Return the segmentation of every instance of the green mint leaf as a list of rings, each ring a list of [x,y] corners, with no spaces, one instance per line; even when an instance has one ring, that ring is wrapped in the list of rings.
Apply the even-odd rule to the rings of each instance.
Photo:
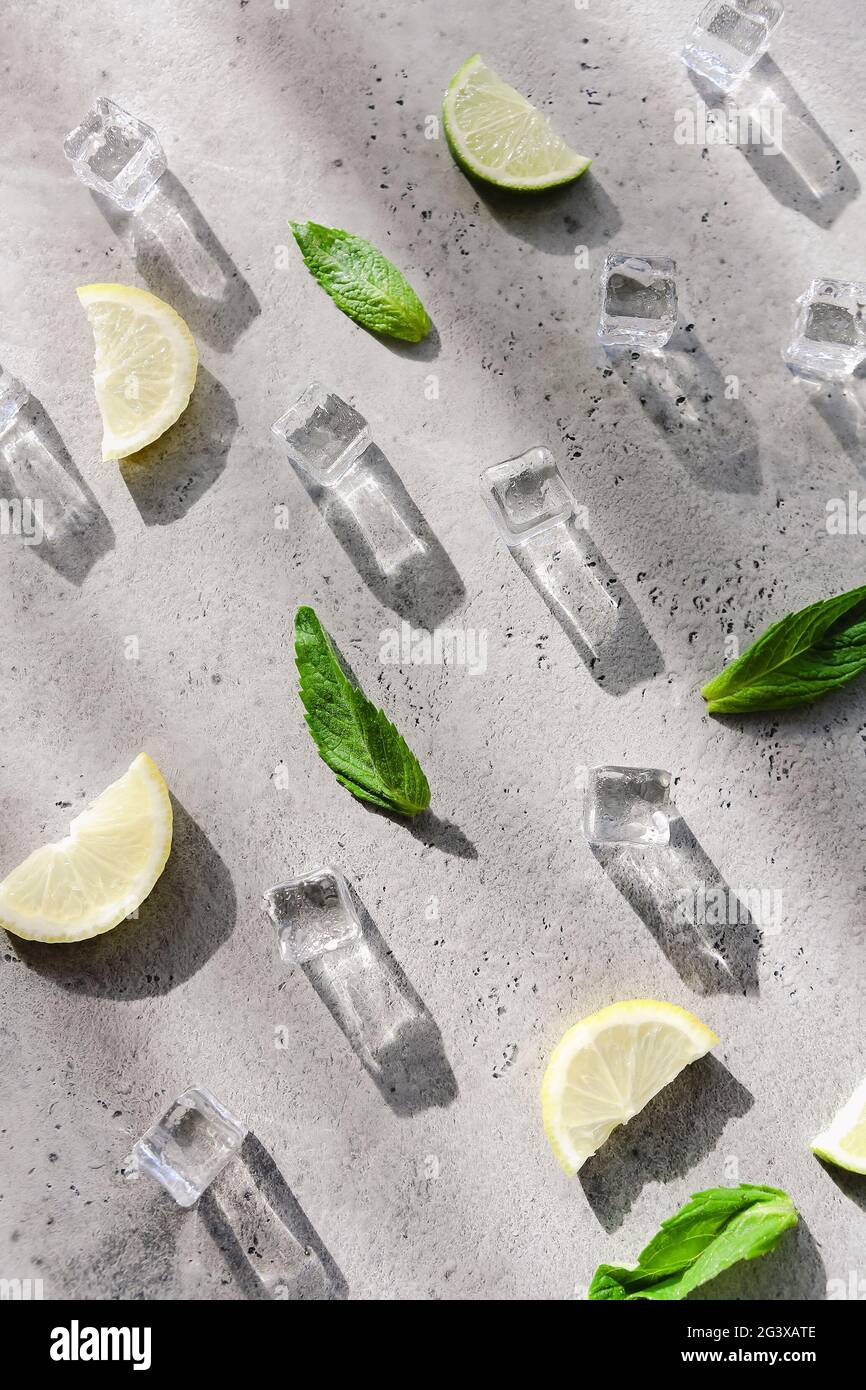
[[[866,585],[826,600],[822,600],[784,618],[770,627],[741,655],[701,689],[710,714],[723,714],[785,708],[805,704],[847,683],[866,668]]]
[[[307,268],[344,313],[363,326],[373,331],[410,342],[419,342],[431,329],[431,322],[418,296],[397,268],[371,244],[350,233],[311,222],[301,223],[290,221],[290,226]]]
[[[351,794],[392,813],[412,817],[427,808],[431,799],[428,782],[416,759],[395,727],[346,677],[327,634],[311,607],[300,607],[295,615],[295,654],[306,721],[321,757]]]
[[[779,1189],[740,1183],[738,1187],[710,1189],[694,1194],[676,1214],[667,1220],[640,1255],[635,1269],[602,1264],[595,1272],[588,1293],[589,1300],[679,1300],[739,1261],[757,1258],[772,1250],[786,1230],[796,1225],[799,1217],[791,1199]]]

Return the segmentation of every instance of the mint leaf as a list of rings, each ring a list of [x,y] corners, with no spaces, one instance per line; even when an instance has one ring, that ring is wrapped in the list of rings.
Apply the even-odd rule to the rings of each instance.
[[[370,243],[350,233],[311,222],[289,222],[307,268],[345,314],[370,330],[410,342],[419,342],[431,329],[431,322],[419,298],[398,269]]]
[[[741,655],[703,688],[702,694],[712,715],[783,708],[806,704],[847,683],[866,668],[866,585],[826,600],[822,600],[784,618],[770,627]]]
[[[399,732],[344,674],[327,634],[311,607],[300,607],[295,616],[295,654],[306,721],[322,759],[352,794],[389,812],[412,817],[429,806],[430,790],[424,773]]]
[[[719,1187],[695,1193],[675,1215],[664,1222],[659,1231],[639,1256],[635,1270],[603,1264],[596,1271],[588,1292],[589,1300],[679,1300],[739,1261],[754,1259],[771,1251],[787,1229],[796,1225],[799,1217],[791,1199],[782,1190],[742,1183],[734,1188]]]

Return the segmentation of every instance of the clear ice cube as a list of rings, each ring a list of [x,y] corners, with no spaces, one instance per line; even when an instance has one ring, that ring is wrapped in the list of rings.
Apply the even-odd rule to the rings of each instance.
[[[264,905],[278,931],[280,954],[285,963],[302,964],[361,937],[362,930],[346,880],[339,871],[331,867],[322,867],[269,889],[264,896]]]
[[[561,475],[550,451],[543,447],[535,447],[523,454],[487,468],[481,475],[481,491],[503,537],[510,548],[521,546],[540,532],[569,518],[575,510],[575,499]]]
[[[585,837],[591,844],[624,844],[641,845],[670,843],[669,817],[671,773],[658,769],[603,766],[590,769],[584,802],[583,823]]]
[[[144,204],[166,169],[165,156],[156,132],[149,126],[128,113],[107,97],[99,97],[81,125],[68,134],[64,142],[64,150],[76,174],[83,183],[108,198],[125,211],[136,211]]]
[[[0,367],[0,431],[5,430],[15,419],[21,409],[26,403],[29,397],[29,392],[25,386],[4,369]]]
[[[605,347],[627,347],[639,350],[657,350],[668,342],[676,326],[678,313],[675,262],[668,258],[652,258],[613,251],[606,258],[602,273],[602,306],[597,335]]]
[[[338,490],[340,499],[356,521],[373,553],[378,567],[385,574],[391,574],[404,564],[426,552],[426,545],[413,531],[378,481],[363,466],[359,466]]]
[[[767,49],[772,34],[782,19],[784,12],[783,0],[710,0],[702,9],[681,51],[682,61],[691,69],[723,91],[730,91],[745,76]]]
[[[286,446],[293,461],[321,485],[333,486],[343,478],[371,442],[371,430],[365,419],[341,398],[318,383],[312,383],[291,408],[274,423],[272,431]]]
[[[570,520],[533,537],[523,546],[514,548],[513,553],[520,567],[541,594],[551,611],[572,639],[576,637],[586,646],[593,657],[599,658],[605,645],[613,639],[618,627],[618,600],[611,591],[609,577],[602,577],[607,569],[585,530]]]
[[[204,1087],[192,1087],[179,1096],[169,1109],[136,1143],[133,1149],[135,1167],[161,1183],[181,1207],[191,1207],[240,1148],[247,1133],[246,1128]]]
[[[313,1251],[300,1244],[271,1203],[243,1160],[226,1169],[216,1180],[209,1195],[216,1203],[263,1294],[269,1298],[279,1300],[317,1296],[327,1292],[327,1277],[319,1259]]]
[[[796,301],[797,311],[791,341],[783,352],[783,358],[790,368],[799,375],[821,379],[840,380],[851,374],[866,358],[866,284],[825,279],[814,279],[808,290]]]

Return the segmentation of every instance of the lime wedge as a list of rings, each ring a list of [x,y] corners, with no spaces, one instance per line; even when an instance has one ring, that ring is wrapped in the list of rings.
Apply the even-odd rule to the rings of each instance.
[[[567,1174],[574,1175],[607,1139],[614,1129],[634,1116],[687,1065],[706,1054],[720,1039],[688,1011],[671,1004],[653,1000],[631,1000],[616,1003],[578,1022],[565,1034],[553,1052],[542,1083],[541,1096],[544,1129],[556,1157]]]
[[[866,1078],[847,1102],[835,1115],[828,1128],[813,1139],[810,1147],[815,1154],[839,1167],[855,1173],[866,1174]]]
[[[544,190],[574,181],[590,166],[590,158],[577,154],[552,129],[546,117],[518,92],[506,84],[476,54],[468,59],[451,80],[443,103],[443,123],[448,144],[457,163],[472,176],[505,189],[528,192]]]

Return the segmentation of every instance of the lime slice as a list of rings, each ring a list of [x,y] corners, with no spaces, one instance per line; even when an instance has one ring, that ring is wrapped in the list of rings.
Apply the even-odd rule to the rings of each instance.
[[[720,1039],[691,1013],[675,1005],[650,999],[618,1002],[578,1022],[563,1037],[552,1054],[541,1088],[542,1115],[545,1133],[561,1166],[570,1176],[576,1173],[607,1139],[613,1130],[633,1117],[687,1065],[706,1054]]]
[[[167,861],[172,841],[172,807],[166,783],[154,762],[142,752],[123,775],[71,822],[66,839],[38,848],[0,883],[0,926],[23,938],[46,942],[75,942],[109,931],[135,910],[151,891]]]
[[[475,177],[500,187],[516,191],[541,191],[573,181],[589,167],[592,160],[573,151],[552,129],[546,117],[519,93],[500,79],[477,54],[468,59],[451,80],[443,103],[443,124],[449,146],[458,164]]]
[[[195,343],[185,322],[170,305],[142,289],[118,284],[94,284],[81,287],[76,291],[92,327],[95,343],[95,369],[93,378],[103,425],[102,455],[104,460],[124,458],[153,442],[171,426],[185,410],[195,383],[198,358]]]
[[[849,1100],[837,1113],[827,1129],[813,1139],[811,1149],[818,1156],[846,1170],[866,1175],[866,1079],[857,1088]]]

